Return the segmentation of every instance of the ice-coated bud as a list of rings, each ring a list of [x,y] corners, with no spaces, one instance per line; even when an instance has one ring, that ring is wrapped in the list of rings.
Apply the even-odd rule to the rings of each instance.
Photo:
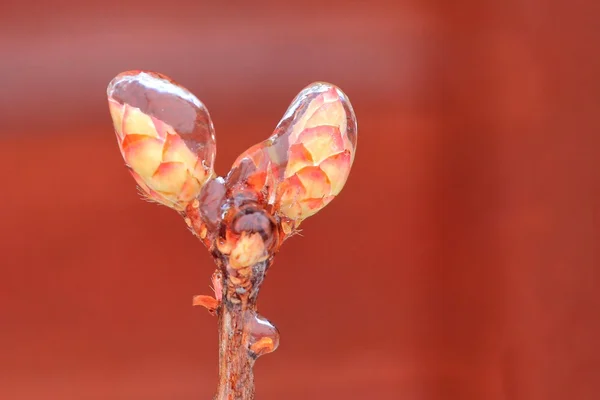
[[[244,173],[239,175],[257,190],[277,188],[274,197],[280,214],[291,220],[296,228],[305,219],[313,215],[330,203],[340,193],[346,182],[355,157],[357,142],[357,124],[355,114],[348,98],[337,86],[323,82],[315,82],[300,92],[292,102],[270,138],[263,142],[253,146],[245,152],[234,162],[233,169],[241,169]]]
[[[151,200],[180,211],[199,194],[203,185],[213,174],[213,167],[216,151],[216,143],[213,126],[208,111],[202,102],[186,89],[165,76],[157,73],[141,71],[129,71],[120,74],[111,81],[107,89],[108,103],[121,153],[132,175],[146,196]]]

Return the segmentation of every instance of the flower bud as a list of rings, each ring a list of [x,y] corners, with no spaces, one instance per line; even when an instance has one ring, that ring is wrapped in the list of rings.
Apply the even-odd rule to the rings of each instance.
[[[111,81],[107,90],[109,109],[111,114],[120,151],[132,175],[148,199],[180,211],[199,194],[203,185],[213,174],[213,167],[216,150],[216,144],[213,126],[207,109],[197,98],[186,89],[164,76],[156,73],[139,71],[130,71],[119,75]]]

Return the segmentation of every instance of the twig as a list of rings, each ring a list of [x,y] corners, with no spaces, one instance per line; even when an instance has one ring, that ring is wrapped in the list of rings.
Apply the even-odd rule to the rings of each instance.
[[[246,314],[255,304],[233,304],[227,294],[219,309],[219,381],[215,400],[253,400],[255,391],[253,369],[255,359],[251,354],[248,345],[248,330]]]

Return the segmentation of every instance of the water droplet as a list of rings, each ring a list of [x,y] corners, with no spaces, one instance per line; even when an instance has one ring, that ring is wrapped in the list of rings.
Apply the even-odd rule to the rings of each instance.
[[[259,356],[270,353],[276,350],[279,344],[279,331],[271,322],[259,314],[253,311],[248,311],[246,314],[246,324],[248,331],[248,347],[249,351],[258,357]]]

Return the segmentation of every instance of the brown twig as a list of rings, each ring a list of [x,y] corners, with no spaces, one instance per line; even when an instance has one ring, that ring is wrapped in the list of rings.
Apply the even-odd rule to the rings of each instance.
[[[217,269],[211,278],[215,297],[202,295],[194,297],[194,304],[207,308],[210,313],[218,315],[219,337],[219,382],[215,400],[254,400],[254,385],[253,366],[259,356],[273,351],[278,347],[279,335],[277,330],[270,322],[259,315],[256,308],[258,294],[266,273],[282,240],[279,220],[271,217],[253,201],[247,202],[239,208],[236,204],[225,203],[225,210],[232,210],[208,228],[211,221],[207,216],[220,215],[215,211],[205,210],[204,214],[200,212],[200,203],[197,199],[187,207],[184,217],[189,228],[206,246],[212,254],[217,265]],[[215,208],[222,210],[223,206],[217,201]],[[214,204],[206,200],[203,204]],[[240,201],[239,195],[235,200]]]
[[[218,300],[212,296],[200,295],[194,297],[193,304],[197,306],[203,306],[213,315],[218,315],[219,357],[219,381],[215,400],[249,400],[254,398],[254,386],[253,367],[256,359],[261,353],[273,351],[273,339],[267,337],[259,339],[256,343],[253,343],[253,318],[256,314],[256,298],[259,290],[249,291],[237,289],[231,280],[227,280],[225,286],[219,289],[224,291]],[[270,345],[265,343],[266,338]]]
[[[248,347],[248,329],[246,315],[247,311],[255,305],[251,304],[233,304],[226,294],[219,310],[219,381],[215,400],[249,400],[254,399],[254,381],[253,368],[255,360]]]
[[[255,391],[253,369],[254,363],[259,354],[255,353],[256,348],[252,346],[255,338],[261,334],[257,330],[255,322],[258,315],[256,308],[258,293],[270,261],[264,261],[256,264],[251,268],[247,277],[240,280],[237,271],[229,268],[218,258],[217,262],[222,265],[222,298],[217,312],[219,320],[219,383],[215,400],[253,400]]]

